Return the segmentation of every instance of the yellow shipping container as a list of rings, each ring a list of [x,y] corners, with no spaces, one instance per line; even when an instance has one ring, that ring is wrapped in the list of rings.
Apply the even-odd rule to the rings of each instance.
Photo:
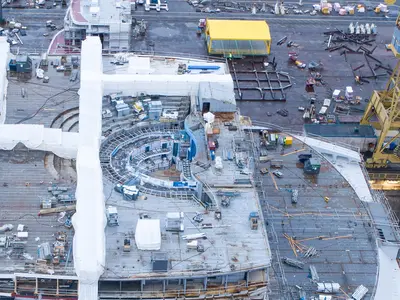
[[[229,57],[248,55],[267,55],[270,53],[271,43],[271,38],[268,24],[263,20],[225,20],[207,19],[205,32],[208,54],[217,54]]]
[[[289,136],[287,137],[285,137],[285,145],[288,146],[293,144],[293,138]]]

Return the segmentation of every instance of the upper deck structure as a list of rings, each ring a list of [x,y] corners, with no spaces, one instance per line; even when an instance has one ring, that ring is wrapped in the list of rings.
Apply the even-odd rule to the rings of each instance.
[[[64,20],[64,38],[66,46],[76,47],[80,47],[82,42],[88,35],[95,36],[99,36],[102,43],[104,51],[110,51],[114,52],[119,51],[129,50],[132,33],[131,1],[117,1],[119,2],[100,0],[72,0]]]

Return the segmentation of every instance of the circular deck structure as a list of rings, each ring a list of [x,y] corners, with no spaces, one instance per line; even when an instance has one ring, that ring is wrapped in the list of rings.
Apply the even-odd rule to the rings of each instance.
[[[161,180],[151,176],[151,174],[158,170],[165,170],[171,168],[171,162],[174,142],[178,139],[180,129],[170,125],[160,125],[150,126],[137,126],[130,129],[123,129],[110,134],[102,143],[100,150],[100,160],[104,177],[113,184],[123,184],[129,181],[134,181],[142,193],[164,197],[186,197],[190,198],[194,193],[193,189],[186,187],[174,187],[172,181],[165,180]]]

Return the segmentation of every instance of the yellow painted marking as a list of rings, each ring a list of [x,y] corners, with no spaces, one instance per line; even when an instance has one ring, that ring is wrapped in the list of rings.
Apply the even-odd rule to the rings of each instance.
[[[273,176],[272,172],[270,172],[270,176],[271,176],[273,182],[276,189],[276,190],[280,190],[279,189],[276,182],[274,175]]]
[[[301,148],[303,149],[299,149],[282,155],[280,156],[286,156],[300,152],[306,150],[305,148]]]

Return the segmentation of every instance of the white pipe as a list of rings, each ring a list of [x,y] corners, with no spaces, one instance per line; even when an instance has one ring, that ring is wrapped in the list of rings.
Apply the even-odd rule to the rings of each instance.
[[[22,46],[23,44],[23,43],[21,39],[17,33],[15,33],[15,35],[21,44]]]

